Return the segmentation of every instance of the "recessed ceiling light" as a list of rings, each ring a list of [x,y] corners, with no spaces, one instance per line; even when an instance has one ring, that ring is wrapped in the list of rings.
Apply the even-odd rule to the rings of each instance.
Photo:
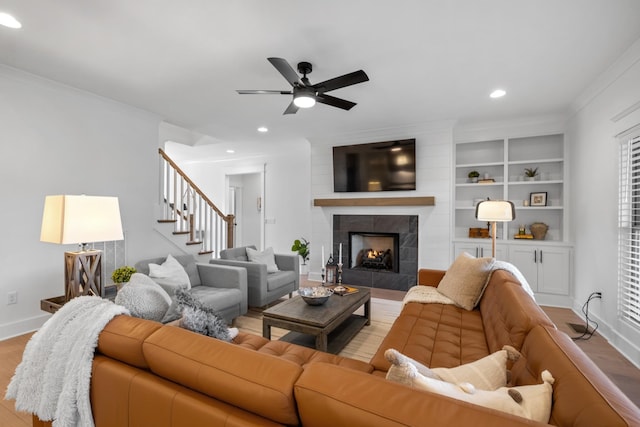
[[[264,133],[268,132],[268,128],[264,126],[260,126],[262,127],[258,127],[257,130],[262,133]]]
[[[231,154],[235,153],[235,150],[231,149],[228,149],[227,148],[226,153]]]
[[[506,95],[506,91],[502,89],[495,89],[490,95],[491,98],[498,98],[502,97]]]
[[[0,12],[0,25],[2,25],[6,27],[14,29],[18,29],[22,27],[22,25],[16,18],[11,15],[6,13]]]

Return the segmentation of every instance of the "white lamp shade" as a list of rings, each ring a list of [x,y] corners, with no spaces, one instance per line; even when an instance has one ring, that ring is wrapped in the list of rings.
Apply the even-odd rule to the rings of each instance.
[[[40,241],[62,244],[77,244],[93,242],[120,240],[124,239],[122,228],[118,199],[117,197],[113,197],[62,195],[46,196],[43,214]]]
[[[509,201],[497,200],[487,200],[478,203],[476,207],[476,217],[478,220],[492,222],[505,222],[515,220],[515,209],[513,203]]]

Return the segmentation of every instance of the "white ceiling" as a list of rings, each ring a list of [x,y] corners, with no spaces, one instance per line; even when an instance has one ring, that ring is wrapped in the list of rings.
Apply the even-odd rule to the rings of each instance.
[[[14,14],[24,25],[19,31],[0,27],[0,62],[5,64],[156,113],[166,121],[225,141],[273,143],[315,136],[342,134],[447,119],[462,121],[498,120],[532,115],[565,113],[574,99],[640,36],[640,0],[398,0],[394,1],[300,0],[1,0],[0,10]],[[286,81],[265,58],[272,56],[286,58],[294,68],[298,61],[310,61],[315,68],[309,76],[312,84],[363,68],[371,81],[331,92],[335,96],[359,103],[350,112],[322,105],[284,117],[282,113],[292,99],[285,95],[237,95],[236,89],[290,89]],[[495,101],[487,96],[496,87],[507,89],[507,96]],[[269,126],[268,135],[257,134],[257,126]]]

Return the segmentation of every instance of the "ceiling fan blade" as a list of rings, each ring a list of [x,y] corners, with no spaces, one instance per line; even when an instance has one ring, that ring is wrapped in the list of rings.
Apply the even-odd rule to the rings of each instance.
[[[285,59],[273,57],[269,57],[268,60],[283,76],[292,86],[299,85],[303,86],[300,80],[299,76],[291,66]]]
[[[237,90],[235,91],[239,94],[277,94],[290,95],[294,92],[289,91],[269,90]]]
[[[298,111],[299,107],[296,106],[293,101],[292,101],[284,112],[283,115],[290,114],[294,114]]]
[[[346,110],[350,110],[352,108],[357,104],[353,102],[342,99],[325,94],[319,94],[315,97],[317,102]]]
[[[320,93],[322,93],[334,90],[348,86],[368,81],[369,79],[366,73],[362,69],[354,72],[318,83],[312,86]]]

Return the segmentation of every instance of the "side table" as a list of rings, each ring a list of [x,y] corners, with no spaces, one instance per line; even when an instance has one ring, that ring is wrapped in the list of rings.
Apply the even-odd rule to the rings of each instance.
[[[65,296],[63,295],[40,300],[40,306],[41,310],[54,314],[57,311],[66,303]],[[114,301],[117,293],[118,287],[115,285],[109,285],[105,287],[105,294],[104,298]]]

